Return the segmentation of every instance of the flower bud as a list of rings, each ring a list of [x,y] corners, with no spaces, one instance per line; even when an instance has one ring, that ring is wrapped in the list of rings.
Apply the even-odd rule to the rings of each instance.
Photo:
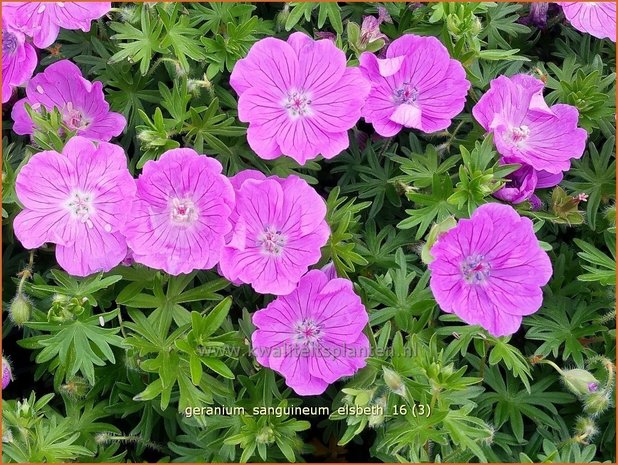
[[[368,416],[368,426],[372,428],[376,428],[383,424],[385,420],[385,413],[387,404],[386,397],[382,396],[375,401],[375,405],[377,413],[372,414]]]
[[[446,20],[447,28],[450,33],[454,35],[458,35],[460,32],[459,25],[460,27],[461,22],[457,16],[455,15],[449,14]]]
[[[271,427],[267,426],[265,426],[256,436],[256,442],[259,444],[272,444],[275,440],[275,435],[274,431]]]
[[[80,377],[74,377],[65,384],[61,385],[60,390],[66,394],[69,397],[73,399],[81,399],[85,398],[88,393],[90,389],[90,385],[84,378]]]
[[[397,394],[403,397],[405,396],[405,386],[401,377],[394,371],[388,368],[383,367],[383,375],[385,383],[393,393]]]
[[[284,28],[290,13],[290,8],[288,3],[285,3],[283,8],[276,16],[275,23],[277,32],[278,31],[282,31]]]
[[[9,314],[11,321],[20,327],[30,319],[31,311],[31,306],[30,302],[26,296],[22,293],[18,292],[11,304],[9,310]]]
[[[337,37],[337,35],[331,32],[325,31],[316,31],[315,34],[316,38],[320,39],[321,40],[329,40],[333,42],[334,43],[336,43]]]
[[[606,410],[610,405],[610,397],[608,391],[596,391],[587,396],[584,401],[584,411],[589,414],[593,416],[597,416]]]
[[[134,8],[128,7],[122,7],[120,8],[119,9],[119,17],[120,21],[124,22],[135,23],[138,18],[136,14],[136,10]]]
[[[429,264],[433,261],[433,257],[430,252],[431,249],[435,243],[438,239],[440,235],[446,232],[455,227],[457,223],[454,217],[450,216],[445,219],[439,223],[433,225],[427,237],[427,242],[423,246],[421,250],[421,259],[425,264]]]
[[[581,369],[573,369],[569,370],[564,370],[562,374],[562,379],[568,389],[579,397],[586,396],[597,391],[599,386],[599,381],[588,371]]]
[[[335,266],[333,262],[331,261],[321,268],[321,271],[325,273],[328,279],[330,280],[338,278]]]
[[[475,16],[474,16],[473,20],[472,18],[471,32],[474,36],[476,36],[481,32],[482,28],[482,24],[479,18]]]
[[[13,379],[12,370],[10,364],[6,358],[2,356],[2,389],[4,390]]]
[[[8,426],[3,424],[2,429],[2,443],[12,443],[14,439],[13,434],[11,430]]]
[[[585,444],[589,443],[592,438],[598,433],[598,429],[593,419],[589,417],[578,417],[576,421],[575,428],[575,433],[573,439],[577,442]]]

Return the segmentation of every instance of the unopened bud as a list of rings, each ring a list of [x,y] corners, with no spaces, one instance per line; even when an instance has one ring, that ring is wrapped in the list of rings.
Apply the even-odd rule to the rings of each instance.
[[[389,388],[393,392],[403,397],[406,391],[405,386],[401,377],[394,371],[388,368],[383,367],[383,376],[385,383]]]
[[[14,439],[13,434],[11,430],[8,426],[4,425],[3,424],[2,431],[2,442],[5,443],[12,443]]]
[[[20,327],[30,319],[31,311],[31,304],[28,298],[27,298],[23,293],[19,292],[15,297],[11,303],[9,310],[9,314],[11,321]]]
[[[259,444],[271,444],[275,441],[275,437],[274,430],[269,426],[265,426],[267,427],[262,428],[260,432],[256,435],[256,442]]]
[[[576,442],[587,444],[598,433],[598,429],[593,419],[586,417],[579,417],[576,421],[574,438]]]
[[[425,264],[429,264],[433,261],[433,257],[430,252],[431,249],[438,239],[440,235],[446,232],[455,227],[457,223],[454,217],[450,216],[445,219],[439,223],[433,225],[427,237],[427,241],[423,246],[421,250],[421,259]]]
[[[385,420],[385,412],[387,404],[386,397],[382,396],[375,401],[375,410],[377,413],[369,415],[368,420],[368,426],[372,428],[376,428],[383,424]]]
[[[478,17],[474,17],[472,21],[471,31],[474,36],[478,35],[481,32],[482,28],[482,24],[479,18]]]
[[[65,383],[60,387],[61,391],[65,393],[68,396],[73,399],[81,399],[85,398],[88,393],[90,389],[90,384],[83,378],[79,377],[75,377]]]
[[[610,397],[607,391],[596,391],[587,396],[584,401],[584,411],[589,414],[596,417],[609,408],[610,404]]]
[[[290,8],[288,3],[285,3],[283,8],[276,16],[275,23],[277,32],[278,31],[282,31],[284,28],[290,13]]]
[[[573,369],[569,370],[564,370],[562,374],[562,379],[566,386],[570,390],[579,397],[586,396],[597,391],[599,386],[599,382],[591,373],[586,370],[580,369]]]

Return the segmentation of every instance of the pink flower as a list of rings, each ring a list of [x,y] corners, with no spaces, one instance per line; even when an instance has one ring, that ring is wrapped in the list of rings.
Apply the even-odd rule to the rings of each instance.
[[[172,275],[186,274],[198,269],[210,269],[218,262],[225,242],[224,238],[231,228],[229,217],[234,205],[234,191],[228,179],[222,173],[222,166],[216,159],[197,154],[193,149],[173,149],[164,153],[158,161],[147,161],[137,182],[137,194],[128,220],[123,230],[132,253],[134,261],[156,269],[161,269]]]
[[[466,79],[464,68],[458,61],[450,58],[447,50],[435,37],[422,37],[410,34],[406,34],[391,43],[386,52],[386,58],[380,59],[371,53],[365,52],[360,57],[361,71],[373,84],[362,113],[365,120],[373,125],[377,133],[387,138],[398,133],[403,127],[414,128],[430,133],[445,129],[451,124],[451,119],[462,111],[470,84]]]
[[[32,38],[35,46],[39,48],[49,47],[57,38],[60,28],[69,29],[80,29],[86,32],[90,30],[91,21],[104,16],[111,8],[111,2],[2,2],[2,17],[10,24]]]
[[[510,78],[502,75],[491,81],[490,88],[481,98],[472,111],[474,117],[486,131],[493,132],[495,145],[499,153],[519,163],[526,164],[537,170],[543,170],[553,174],[557,174],[570,168],[570,159],[580,158],[584,152],[587,133],[584,129],[578,128],[578,109],[569,105],[559,104],[548,107],[542,96],[543,83],[531,76],[518,75]]]
[[[14,88],[25,84],[31,77],[37,65],[37,58],[36,51],[33,46],[25,41],[25,36],[20,32],[13,29],[3,21],[2,36],[2,103],[6,103],[11,97]]]
[[[43,73],[39,73],[30,80],[26,89],[27,97],[17,102],[13,108],[11,116],[15,123],[13,128],[16,133],[22,135],[34,133],[35,128],[32,120],[25,109],[25,103],[29,104],[33,110],[38,110],[42,107],[49,111],[58,108],[68,129],[81,136],[96,140],[107,141],[121,133],[126,125],[126,120],[120,113],[109,112],[109,104],[105,101],[101,82],[97,81],[93,83],[83,78],[80,69],[68,60],[62,60],[47,67]]]
[[[428,265],[431,272],[430,287],[437,302],[443,311],[455,314],[468,324],[479,324],[495,337],[515,333],[520,326],[523,316],[536,312],[542,304],[542,287],[548,282],[552,274],[552,267],[548,255],[540,248],[530,220],[519,216],[511,206],[490,203],[478,207],[470,219],[461,219],[456,227],[441,235],[429,251],[435,259]]]
[[[382,33],[381,34],[380,28],[381,20],[372,16],[365,16],[362,23],[361,28],[361,32],[360,39],[361,45],[366,45],[380,39],[387,41],[388,37]]]
[[[329,280],[334,279],[338,277],[334,263],[331,261],[321,268],[321,271],[326,275]]]
[[[294,175],[284,179],[274,176],[267,178],[261,173],[249,170],[240,173],[231,180],[236,187],[236,207],[231,217],[234,232],[223,252],[220,264],[221,272],[226,278],[234,282],[250,284],[258,293],[282,295],[291,293],[310,265],[317,263],[321,257],[321,248],[328,241],[330,230],[325,220],[326,208],[324,200],[303,180]]]
[[[384,6],[378,6],[378,18],[371,16],[367,16],[363,17],[360,34],[360,45],[364,46],[377,40],[382,38],[386,43],[389,40],[387,36],[381,33],[380,26],[383,22],[392,23],[392,19]]]
[[[13,379],[12,371],[11,366],[7,359],[3,356],[2,359],[2,390],[4,390]]]
[[[315,41],[303,33],[294,33],[285,41],[273,38],[265,38],[253,45],[247,57],[238,61],[230,77],[230,84],[239,95],[238,111],[240,120],[249,123],[247,135],[249,145],[261,158],[269,160],[284,155],[290,156],[302,165],[320,155],[330,159],[349,147],[348,132],[360,118],[360,112],[370,85],[362,76],[358,68],[346,68],[346,55],[329,40]]]
[[[363,330],[368,322],[368,315],[359,297],[355,294],[351,281],[344,279],[330,279],[321,270],[312,270],[301,279],[297,287],[291,294],[279,297],[265,308],[258,311],[253,315],[253,323],[257,328],[252,337],[253,351],[259,363],[280,373],[285,377],[286,384],[300,395],[317,395],[323,393],[330,384],[345,376],[350,376],[365,366],[370,347]]]
[[[615,2],[558,2],[564,12],[565,16],[575,29],[579,31],[588,33],[597,38],[608,38],[616,43],[616,6]]]
[[[540,200],[535,194],[535,189],[552,187],[560,183],[563,177],[562,173],[552,174],[545,171],[538,171],[528,165],[522,165],[519,169],[507,176],[509,182],[502,188],[493,194],[498,199],[516,204],[529,200],[533,206],[540,206]],[[518,163],[515,160],[503,159],[501,163]]]
[[[130,209],[135,192],[134,182],[127,168],[126,155],[121,147],[103,142],[96,143],[78,136],[70,139],[64,148],[62,154],[54,151],[45,151],[35,154],[21,170],[16,178],[16,195],[25,208],[14,220],[14,233],[26,249],[35,249],[46,243],[56,244],[56,258],[60,266],[72,275],[85,276],[95,272],[110,270],[123,260],[127,252],[126,242],[120,231]]]

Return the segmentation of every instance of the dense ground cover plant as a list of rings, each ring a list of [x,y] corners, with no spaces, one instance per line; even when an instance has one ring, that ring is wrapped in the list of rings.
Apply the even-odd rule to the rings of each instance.
[[[8,462],[111,461],[237,462],[241,461],[526,462],[615,462],[615,4],[419,3],[90,3],[3,4],[3,360],[3,459]]]

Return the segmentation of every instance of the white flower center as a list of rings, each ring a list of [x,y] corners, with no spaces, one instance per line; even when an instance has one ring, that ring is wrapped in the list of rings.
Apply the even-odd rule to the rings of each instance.
[[[523,125],[519,127],[512,127],[510,131],[510,136],[511,140],[515,146],[520,147],[528,138],[530,134],[530,131],[527,125]]]
[[[74,131],[86,129],[89,125],[90,121],[85,118],[81,111],[77,109],[73,106],[72,102],[68,102],[63,112],[63,121],[70,130]]]
[[[90,228],[94,227],[90,217],[94,214],[95,210],[93,204],[94,197],[91,193],[74,190],[64,204],[64,206],[70,213],[72,218],[76,219],[81,222],[86,224]]]
[[[461,270],[465,281],[469,284],[481,284],[487,281],[490,276],[490,272],[491,268],[489,263],[485,260],[483,255],[474,254],[467,257],[461,262]]]
[[[309,96],[303,91],[289,91],[283,102],[284,108],[288,111],[288,115],[293,119],[303,116],[309,116],[312,114],[310,106],[312,102]]]
[[[257,242],[257,246],[261,248],[262,253],[268,255],[278,257],[283,253],[284,247],[287,241],[287,239],[281,232],[272,226],[267,226],[263,232],[258,235]]]
[[[198,210],[194,203],[191,199],[187,199],[173,198],[171,202],[170,217],[172,224],[179,226],[190,226],[198,219]]]
[[[293,342],[301,344],[310,344],[315,342],[319,340],[322,336],[322,330],[321,326],[314,321],[308,318],[299,321],[295,323],[294,328]]]
[[[397,104],[410,104],[414,103],[418,99],[419,93],[417,88],[408,82],[404,82],[400,88],[394,90],[393,95],[394,102]]]

